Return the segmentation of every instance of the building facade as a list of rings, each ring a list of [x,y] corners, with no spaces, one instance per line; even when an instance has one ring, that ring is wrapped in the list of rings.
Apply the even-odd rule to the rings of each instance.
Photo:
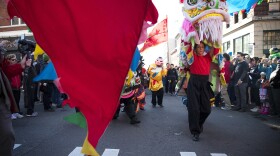
[[[269,48],[276,47],[280,49],[280,0],[270,0],[269,2],[265,1],[258,5],[253,9],[251,9],[248,13],[244,12],[243,13],[235,14],[231,17],[230,24],[224,24],[223,31],[223,52],[233,52],[233,56],[237,52],[244,52],[248,54],[252,57],[261,57],[269,55]]]
[[[11,45],[5,48],[9,51],[16,51],[17,49],[16,44],[14,44],[21,36],[25,36],[25,38],[30,40],[34,40],[33,35],[32,31],[31,33],[30,31],[25,23],[22,19],[15,17],[13,19],[9,19],[7,12],[5,5],[6,6],[4,1],[0,0],[0,44],[3,40],[8,41],[10,41]]]

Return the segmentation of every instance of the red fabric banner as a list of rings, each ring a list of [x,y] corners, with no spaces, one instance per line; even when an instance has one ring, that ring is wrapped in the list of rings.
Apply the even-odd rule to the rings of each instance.
[[[16,16],[22,18],[31,29],[37,42],[45,51],[50,57],[54,65],[64,91],[69,95],[69,102],[70,106],[79,108],[86,118],[88,127],[88,139],[91,145],[96,146],[99,140],[113,116],[117,108],[121,91],[142,29],[144,19],[157,19],[152,17],[157,16],[157,12],[151,0],[123,0],[119,1],[115,0],[84,0],[80,1],[74,0],[10,0],[8,3],[8,11],[11,17]]]
[[[167,18],[165,19],[155,26],[152,31],[149,35],[148,39],[145,42],[143,46],[140,51],[141,52],[142,52],[149,48],[157,45],[163,42],[166,42],[168,39],[168,31],[167,22]]]

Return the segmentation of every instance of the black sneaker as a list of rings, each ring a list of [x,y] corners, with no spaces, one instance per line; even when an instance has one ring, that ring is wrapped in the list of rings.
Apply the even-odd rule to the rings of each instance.
[[[163,104],[159,105],[161,108],[165,106],[161,105]]]
[[[192,140],[195,141],[199,141],[199,134],[193,134],[193,136]]]
[[[240,108],[234,108],[230,110],[234,111],[238,111],[242,109]]]
[[[56,110],[52,108],[48,108],[50,109],[46,109],[43,111],[48,112],[54,112]]]
[[[130,124],[138,124],[142,121],[140,121],[136,118],[133,118],[132,120],[131,118]]]
[[[247,109],[243,108],[238,111],[240,112],[246,112],[246,110]]]

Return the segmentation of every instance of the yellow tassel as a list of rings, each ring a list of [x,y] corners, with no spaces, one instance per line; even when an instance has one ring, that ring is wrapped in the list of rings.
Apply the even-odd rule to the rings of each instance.
[[[94,148],[88,141],[88,135],[87,135],[84,142],[82,149],[82,151],[81,152],[86,155],[89,156],[100,156]]]
[[[130,86],[131,80],[133,78],[134,74],[130,68],[128,74],[128,80],[127,78],[126,85],[129,86]]]

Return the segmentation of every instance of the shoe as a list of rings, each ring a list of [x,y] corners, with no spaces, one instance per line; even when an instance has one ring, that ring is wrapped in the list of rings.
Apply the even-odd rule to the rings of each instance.
[[[114,115],[113,120],[116,120],[119,116],[120,115]]]
[[[204,132],[203,131],[203,125],[200,125],[200,133]]]
[[[242,109],[240,108],[234,108],[231,110],[236,111],[238,111]]]
[[[152,103],[152,107],[155,108],[157,106],[153,104]]]
[[[38,116],[38,113],[36,112],[31,113],[33,114],[28,114],[25,116],[30,117],[34,117]]]
[[[243,108],[238,111],[240,112],[246,112],[246,110],[247,109]]]
[[[14,113],[17,119],[18,117],[19,119],[24,117],[24,116],[18,113]]]
[[[195,141],[199,141],[199,134],[193,134],[193,136],[192,140]]]
[[[136,118],[133,118],[132,120],[131,118],[130,124],[138,124],[142,121],[140,121]]]
[[[231,108],[225,107],[221,107],[222,110],[231,110]]]
[[[48,112],[52,112],[56,111],[52,108],[48,108],[50,109],[46,109],[43,111]]]
[[[165,107],[161,104],[162,105],[158,105],[162,108]]]
[[[17,113],[13,113],[12,115],[11,113],[11,119],[13,120],[17,119],[17,118],[15,114]]]
[[[257,107],[252,108],[254,109],[250,109],[251,112],[258,112],[260,109]]]

